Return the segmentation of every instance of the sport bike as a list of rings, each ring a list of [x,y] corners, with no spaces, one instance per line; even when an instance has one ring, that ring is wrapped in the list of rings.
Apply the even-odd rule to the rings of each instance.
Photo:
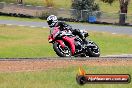
[[[53,44],[53,48],[57,55],[61,57],[72,57],[70,56],[79,57],[99,57],[100,55],[100,50],[96,43],[92,41],[85,37],[85,41],[82,40],[78,35],[74,35],[70,32],[66,31],[68,30],[61,31],[60,32],[59,27],[54,27],[50,35],[49,36],[48,41]],[[87,32],[83,31],[82,30],[82,34],[84,34]]]

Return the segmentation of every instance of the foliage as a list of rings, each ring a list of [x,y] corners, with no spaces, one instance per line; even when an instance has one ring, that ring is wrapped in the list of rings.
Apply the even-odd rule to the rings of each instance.
[[[120,7],[123,6],[127,7],[128,3],[129,5],[130,0],[119,0],[120,6]],[[108,3],[111,4],[115,1],[117,0],[100,0],[104,2],[104,3]]]
[[[106,3],[112,4],[115,0],[100,0]]]
[[[128,10],[128,4],[129,4],[130,0],[119,0],[119,3],[120,3],[120,12],[121,13],[119,18],[119,23],[120,25],[125,25],[125,20],[126,20],[126,14],[124,14],[124,13],[127,13]],[[110,4],[113,3],[115,0],[100,0],[106,3],[109,3]],[[122,13],[123,13],[123,14]]]
[[[80,19],[82,20],[86,20],[88,16],[89,15],[93,13],[93,11],[99,11],[99,5],[96,3],[93,2],[96,0],[73,0],[72,3],[72,9],[76,9],[76,12],[72,14],[78,19],[82,18]]]
[[[48,7],[53,7],[54,5],[53,0],[45,0],[47,8]]]

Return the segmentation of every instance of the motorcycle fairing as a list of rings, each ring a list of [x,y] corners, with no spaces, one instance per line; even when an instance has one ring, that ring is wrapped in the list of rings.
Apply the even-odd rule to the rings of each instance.
[[[61,40],[56,40],[56,42],[57,42],[62,46],[60,47],[65,48],[65,45],[63,41]]]
[[[69,43],[71,50],[73,56],[75,52],[75,50],[74,39],[77,37],[68,38],[70,37],[66,36],[62,38],[64,39],[62,40],[64,40]]]

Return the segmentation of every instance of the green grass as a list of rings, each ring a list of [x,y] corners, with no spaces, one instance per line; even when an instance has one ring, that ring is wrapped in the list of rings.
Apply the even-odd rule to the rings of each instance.
[[[55,56],[55,54],[54,54],[52,49],[52,45],[49,44],[47,38],[48,40],[48,36],[49,32],[48,29],[38,28],[22,27],[13,26],[9,26],[1,25],[0,28],[0,46],[1,52],[0,50],[0,55],[1,59],[3,57],[42,57],[47,56],[45,57],[51,56]]]
[[[76,82],[76,75],[78,72],[78,67],[69,67],[67,68],[51,69],[43,71],[33,72],[29,72],[7,73],[0,73],[0,88],[81,88],[79,87],[86,88],[130,88],[132,87],[132,83],[128,84],[87,84],[83,86],[78,85]],[[100,66],[83,66],[87,73],[88,74],[128,74],[132,75],[132,71],[131,66],[108,66],[104,67]]]
[[[0,58],[21,58],[19,57],[28,58],[35,58],[48,57],[57,56],[52,48],[52,44],[49,44],[48,41],[49,30],[48,29],[40,28],[21,27],[16,26],[12,26],[0,25]],[[132,46],[131,48],[132,42],[132,36],[128,35],[113,35],[108,33],[96,32],[89,32],[90,38],[91,39],[96,42],[99,46],[101,50],[101,55],[119,54],[124,54],[126,53],[131,54],[132,52]]]
[[[103,55],[112,54],[119,54],[123,53],[121,54],[125,53],[123,54],[127,53],[131,54],[132,52],[132,45],[131,47],[132,43],[131,40],[132,42],[132,36],[128,35],[119,35],[121,34],[113,35],[108,33],[102,32],[98,33],[100,32],[94,32],[90,33],[91,38],[90,36],[90,38],[96,42],[97,42],[97,43],[99,46]]]
[[[14,20],[21,21],[25,21],[38,22],[44,22],[46,20],[42,20],[38,18],[24,18],[18,17],[6,16],[0,16],[0,20]]]
[[[46,21],[38,18],[26,18],[18,17],[6,16],[0,16],[0,20],[12,20],[21,21],[25,21],[38,22],[43,22]]]

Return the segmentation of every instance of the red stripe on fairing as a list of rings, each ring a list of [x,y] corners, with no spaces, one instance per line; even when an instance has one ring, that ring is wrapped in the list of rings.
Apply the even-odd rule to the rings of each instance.
[[[74,41],[75,37],[71,38],[70,38],[67,36],[66,36],[62,38],[70,44],[70,47],[72,51],[71,50],[73,56],[75,52],[75,48]]]

